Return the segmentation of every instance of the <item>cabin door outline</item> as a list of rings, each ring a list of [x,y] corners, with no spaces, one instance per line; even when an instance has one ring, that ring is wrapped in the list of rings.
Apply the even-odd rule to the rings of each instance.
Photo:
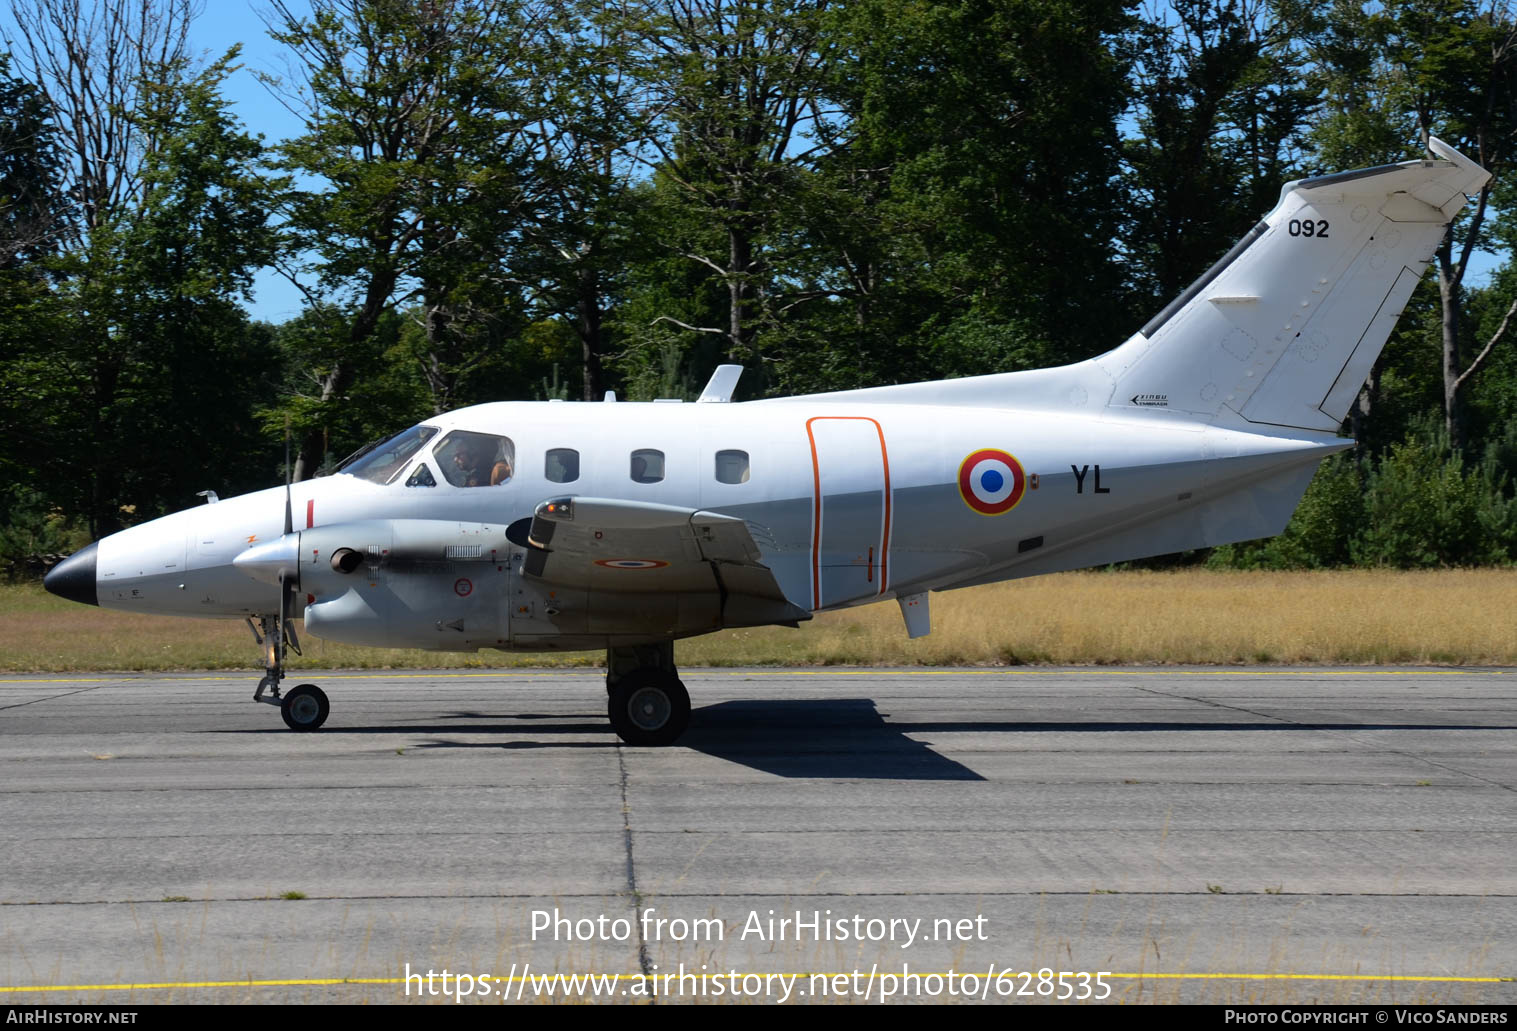
[[[889,555],[893,501],[887,445],[881,424],[870,416],[819,416],[807,420],[806,427],[813,467],[813,494],[811,552],[812,610],[863,598],[883,596],[888,589]]]

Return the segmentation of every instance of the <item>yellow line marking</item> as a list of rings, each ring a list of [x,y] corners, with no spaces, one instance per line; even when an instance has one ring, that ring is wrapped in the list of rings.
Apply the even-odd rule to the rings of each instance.
[[[58,678],[50,678],[46,679],[38,678],[36,679],[12,679],[0,680],[0,683],[15,684],[73,683],[97,683],[110,682],[113,678],[80,679]]]
[[[64,991],[92,991],[245,987],[324,986],[351,984],[376,984],[381,985],[402,983],[405,978],[331,978],[327,979],[282,979],[226,981],[156,982],[35,986],[0,986],[0,993],[18,993]]]
[[[1214,671],[1110,670],[1061,669],[1057,670],[819,670],[724,672],[709,675],[742,676],[875,676],[888,675],[911,676],[1070,676],[1229,677],[1335,676],[1344,677],[1367,676],[1435,676],[1508,675],[1506,670],[1448,670],[1400,671],[1368,670],[1360,671],[1303,669],[1273,671],[1219,670]]]
[[[1376,982],[1464,983],[1517,983],[1517,977],[1503,976],[1395,975],[1280,973],[1214,973],[1106,972],[1102,976],[1124,980],[1234,980],[1257,981],[1281,980],[1371,983]],[[73,991],[106,991],[244,987],[287,987],[361,985],[399,985],[407,983],[407,977],[363,978],[341,978],[268,979],[21,986],[0,986],[0,993],[31,993]],[[491,975],[474,975],[478,981],[486,978],[497,984],[552,984],[560,988],[569,978],[643,982],[660,980],[665,974],[567,974],[554,972],[536,976],[502,977]],[[894,972],[865,974],[861,971],[838,973],[776,971],[767,973],[806,978],[879,978],[887,976],[907,976]],[[706,979],[731,978],[731,973],[689,974],[684,975]],[[1036,976],[1030,971],[1002,971],[996,977]],[[953,977],[986,976],[973,970],[961,971],[951,971]],[[951,972],[922,972],[919,977],[949,977]],[[737,977],[760,976],[765,974],[737,973]]]
[[[1127,979],[1167,979],[1180,980],[1189,979],[1206,980],[1229,979],[1264,980],[1307,980],[1353,982],[1390,982],[1457,983],[1505,983],[1517,981],[1517,977],[1490,976],[1486,977],[1427,975],[1372,975],[1304,974],[1287,973],[1279,974],[1220,973],[1108,973],[1109,977]]]

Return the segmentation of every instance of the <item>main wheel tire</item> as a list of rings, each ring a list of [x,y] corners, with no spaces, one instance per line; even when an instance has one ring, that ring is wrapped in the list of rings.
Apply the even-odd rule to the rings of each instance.
[[[303,684],[294,688],[281,699],[281,714],[288,728],[295,731],[315,731],[323,725],[329,714],[330,708],[328,698],[320,688],[310,684]]]
[[[621,678],[609,691],[608,714],[613,728],[625,743],[637,746],[663,746],[673,744],[687,728],[691,709],[688,692],[675,674],[653,670],[636,670]]]

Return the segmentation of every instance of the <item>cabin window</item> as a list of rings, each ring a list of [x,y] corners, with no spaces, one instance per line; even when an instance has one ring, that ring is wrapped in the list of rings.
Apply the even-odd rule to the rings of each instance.
[[[501,485],[509,481],[514,471],[514,445],[508,437],[462,430],[449,433],[434,451],[434,457],[443,476],[455,487],[481,487]]]
[[[436,481],[427,463],[421,461],[404,484],[408,487],[436,487]]]
[[[555,448],[547,451],[545,461],[545,476],[548,481],[558,483],[575,482],[579,477],[579,451],[568,448]]]
[[[655,449],[640,449],[632,452],[630,462],[630,476],[634,482],[648,484],[660,482],[665,478],[665,457],[663,452]]]
[[[719,450],[715,456],[715,477],[718,482],[726,484],[738,484],[748,482],[750,473],[749,453],[741,450]]]

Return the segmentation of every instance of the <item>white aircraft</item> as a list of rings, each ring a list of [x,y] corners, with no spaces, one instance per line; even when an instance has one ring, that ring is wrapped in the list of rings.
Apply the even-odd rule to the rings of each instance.
[[[1282,531],[1321,459],[1354,444],[1336,433],[1449,223],[1490,174],[1436,139],[1432,158],[1287,183],[1276,208],[1221,260],[1123,345],[1096,358],[1061,368],[727,404],[742,368],[722,365],[696,403],[492,403],[432,418],[352,458],[334,475],[199,506],[106,536],[55,566],[44,584],[63,598],[129,611],[247,619],[266,656],[254,699],[278,705],[291,730],[317,730],[329,715],[326,694],[308,683],[281,694],[286,646],[299,649],[293,619],[321,638],[367,645],[465,651],[606,649],[610,724],[630,744],[669,745],[686,729],[691,703],[675,667],[673,640],[731,627],[799,623],[815,612],[895,598],[912,638],[929,633],[929,592],[1265,537]]]

